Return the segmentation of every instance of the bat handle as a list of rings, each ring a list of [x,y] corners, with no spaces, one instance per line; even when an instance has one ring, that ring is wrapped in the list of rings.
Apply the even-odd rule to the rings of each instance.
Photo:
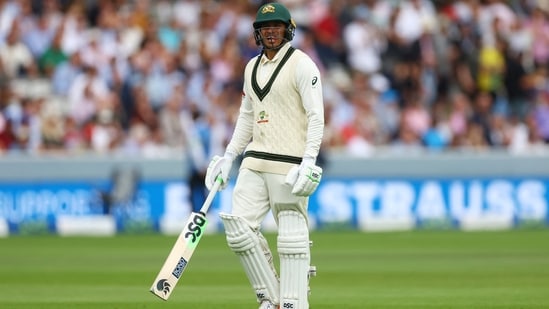
[[[221,177],[219,176],[218,176],[211,189],[205,201],[200,210],[201,213],[205,216],[208,211],[209,208],[222,182],[223,182]]]

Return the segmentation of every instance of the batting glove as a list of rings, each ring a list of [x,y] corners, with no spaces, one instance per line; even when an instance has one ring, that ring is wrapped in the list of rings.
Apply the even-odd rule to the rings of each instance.
[[[301,164],[292,168],[287,175],[285,181],[286,184],[292,186],[292,194],[299,196],[309,196],[314,193],[319,184],[322,177],[322,168],[314,164],[314,159],[307,158],[307,159],[304,158]]]
[[[235,156],[231,154],[227,153],[223,157],[219,156],[214,156],[208,166],[206,171],[205,182],[206,186],[210,191],[218,176],[220,177],[222,182],[218,190],[222,190],[226,188],[228,184],[229,176]]]

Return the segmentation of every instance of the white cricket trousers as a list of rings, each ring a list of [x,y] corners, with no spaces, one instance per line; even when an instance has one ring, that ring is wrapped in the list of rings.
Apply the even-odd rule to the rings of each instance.
[[[233,192],[231,213],[245,219],[252,229],[258,229],[267,214],[271,209],[276,223],[278,224],[278,213],[282,210],[294,210],[300,213],[307,219],[307,211],[308,197],[304,197],[296,196],[291,193],[292,187],[284,183],[286,175],[259,172],[247,169],[240,169]]]

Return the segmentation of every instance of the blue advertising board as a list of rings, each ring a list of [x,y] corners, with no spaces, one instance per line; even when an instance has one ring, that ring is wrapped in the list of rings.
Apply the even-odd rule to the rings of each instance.
[[[324,182],[312,199],[310,212],[312,217],[320,226],[331,223],[346,222],[361,229],[383,229],[384,225],[396,227],[413,227],[440,226],[465,228],[478,226],[478,228],[503,227],[529,223],[548,224],[549,179],[514,179],[488,178],[486,179],[411,179],[365,180],[331,179]]]
[[[309,208],[311,228],[315,229],[346,228],[361,230],[391,230],[421,228],[450,228],[473,229],[509,228],[526,224],[549,225],[549,178],[393,179],[373,179],[325,178],[310,200]],[[14,235],[41,232],[55,232],[57,219],[61,216],[83,217],[104,214],[101,195],[107,188],[107,183],[64,182],[25,183],[0,183],[0,218]],[[141,181],[134,199],[123,205],[115,205],[109,215],[113,216],[119,232],[138,231],[175,232],[184,224],[191,211],[189,188],[184,181]],[[218,194],[210,210],[210,230],[216,231],[222,228],[216,213],[230,210],[232,185]],[[273,228],[272,222],[266,226]]]

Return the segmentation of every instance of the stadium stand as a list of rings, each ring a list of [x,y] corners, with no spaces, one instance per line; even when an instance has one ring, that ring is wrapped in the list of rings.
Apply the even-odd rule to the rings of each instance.
[[[186,151],[183,139],[181,125],[162,115],[174,110],[186,114],[211,137],[210,147],[222,149],[228,138],[240,100],[243,65],[258,52],[250,33],[253,15],[261,1],[123,0],[76,1],[66,0],[1,0],[0,8],[0,153],[37,154],[50,152],[68,154],[90,152],[159,157],[173,151]],[[397,153],[456,151],[489,151],[495,149],[518,153],[546,152],[549,135],[549,11],[547,1],[492,0],[462,1],[394,0],[338,1],[284,0],[299,25],[294,44],[309,53],[321,67],[325,82],[326,126],[324,150],[359,157],[368,157],[381,148]]]

